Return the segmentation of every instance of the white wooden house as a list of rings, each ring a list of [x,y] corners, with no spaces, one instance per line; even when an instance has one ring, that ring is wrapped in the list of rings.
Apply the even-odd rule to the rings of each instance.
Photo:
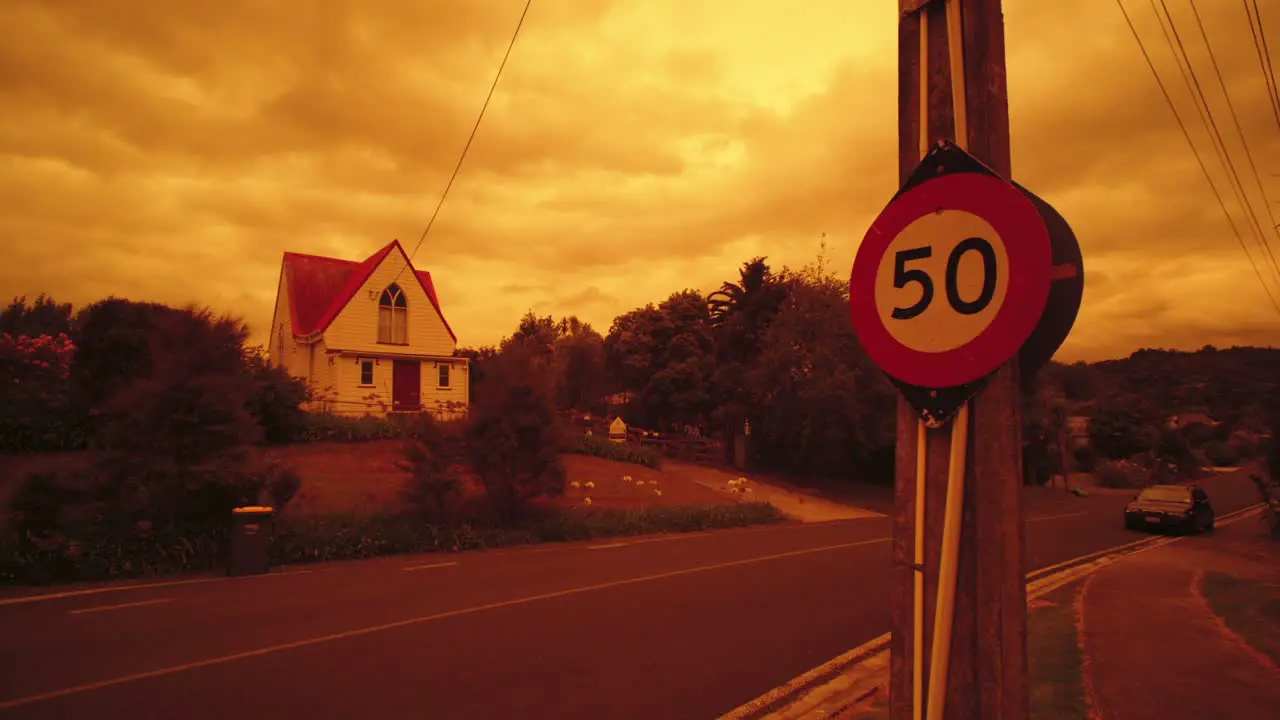
[[[453,356],[458,341],[444,316],[429,272],[414,269],[400,242],[394,241],[361,262],[287,252],[283,257],[268,353],[273,363],[307,382],[317,395],[312,409],[345,414],[430,411],[442,415],[464,413],[469,405],[468,359]]]

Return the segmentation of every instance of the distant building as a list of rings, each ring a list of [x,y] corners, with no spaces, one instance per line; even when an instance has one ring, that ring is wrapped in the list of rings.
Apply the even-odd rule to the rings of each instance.
[[[318,397],[311,408],[345,414],[431,411],[441,415],[464,413],[469,405],[468,359],[453,356],[458,340],[444,316],[429,272],[414,269],[402,246],[395,240],[361,262],[287,252],[283,256],[268,351],[272,363],[307,382]]]

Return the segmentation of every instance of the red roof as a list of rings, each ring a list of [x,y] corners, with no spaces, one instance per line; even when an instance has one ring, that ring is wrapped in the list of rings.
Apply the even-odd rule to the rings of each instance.
[[[288,252],[284,253],[283,266],[287,281],[290,317],[294,336],[303,336],[324,332],[362,286],[388,253],[395,249],[404,254],[406,261],[455,343],[457,338],[444,316],[429,272],[414,269],[407,255],[396,239],[362,262]]]

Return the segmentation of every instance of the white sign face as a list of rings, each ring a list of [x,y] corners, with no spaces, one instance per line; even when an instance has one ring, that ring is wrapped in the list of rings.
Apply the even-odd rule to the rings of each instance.
[[[895,341],[917,352],[941,353],[961,348],[975,339],[993,323],[1005,301],[1009,282],[1009,262],[1005,242],[987,221],[972,213],[960,210],[943,210],[921,216],[901,231],[888,246],[877,268],[874,291],[876,310],[884,327]]]

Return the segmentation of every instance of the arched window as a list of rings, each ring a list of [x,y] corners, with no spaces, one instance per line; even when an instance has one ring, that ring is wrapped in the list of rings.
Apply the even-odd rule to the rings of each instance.
[[[396,344],[407,344],[407,302],[404,294],[399,286],[393,282],[382,293],[379,300],[378,342]]]

